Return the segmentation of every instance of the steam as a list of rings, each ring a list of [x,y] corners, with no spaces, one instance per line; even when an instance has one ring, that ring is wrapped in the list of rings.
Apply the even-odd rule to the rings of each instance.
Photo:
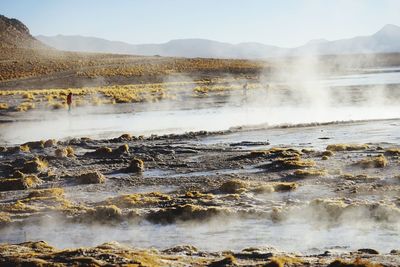
[[[400,83],[400,79],[394,69],[373,73],[344,75],[340,74],[345,70],[349,73],[361,70],[352,68],[363,64],[359,62],[346,62],[333,69],[335,62],[324,63],[318,57],[307,56],[300,58],[291,58],[274,62],[260,77],[258,81],[253,78],[227,76],[223,77],[224,84],[235,90],[209,93],[207,97],[193,98],[193,91],[196,86],[206,86],[211,84],[196,84],[192,77],[181,75],[171,75],[165,78],[164,84],[168,98],[157,103],[141,103],[97,106],[93,107],[76,107],[70,115],[64,111],[53,111],[49,112],[36,110],[27,113],[21,119],[11,123],[3,123],[0,133],[0,143],[22,143],[27,141],[51,138],[61,139],[70,137],[89,136],[94,138],[115,136],[127,132],[138,135],[164,134],[206,130],[213,131],[229,129],[233,127],[264,125],[271,127],[283,125],[291,125],[313,123],[323,123],[339,121],[386,119],[400,118],[400,96],[396,93],[392,84]],[[364,60],[356,57],[349,57],[349,61]],[[245,83],[249,85],[247,90],[242,89]]]
[[[27,223],[21,226],[9,226],[0,230],[1,236],[0,241],[14,243],[23,242],[27,240],[45,240],[55,247],[62,248],[88,246],[94,246],[111,240],[126,244],[130,246],[145,248],[155,247],[159,249],[164,249],[183,244],[191,244],[202,250],[213,251],[220,251],[229,249],[238,251],[247,247],[272,247],[289,252],[314,253],[321,253],[326,250],[335,248],[343,251],[356,250],[362,248],[374,248],[385,253],[398,247],[399,231],[400,227],[398,223],[388,224],[373,220],[367,216],[367,211],[361,208],[353,210],[357,216],[350,214],[344,214],[342,218],[333,225],[326,220],[325,211],[315,208],[306,208],[300,212],[293,211],[286,219],[280,222],[273,222],[266,218],[245,219],[241,218],[214,217],[208,221],[179,223],[168,225],[159,225],[146,222],[133,222],[114,225],[69,223],[56,215],[48,215],[37,221]]]

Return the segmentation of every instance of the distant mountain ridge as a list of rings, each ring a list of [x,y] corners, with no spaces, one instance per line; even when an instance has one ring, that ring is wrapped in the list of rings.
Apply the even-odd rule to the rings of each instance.
[[[379,31],[372,35],[368,36],[362,36],[346,39],[331,41],[320,39],[313,40],[302,46],[294,48],[285,48],[257,43],[247,43],[233,44],[204,39],[184,39],[172,40],[166,43],[158,44],[139,44],[135,45],[117,41],[111,41],[104,39],[93,37],[56,35],[58,36],[36,36],[37,39],[49,46],[62,50],[84,52],[93,52],[144,55],[154,55],[180,57],[199,57],[240,58],[257,59],[262,58],[288,56],[309,55],[345,54],[366,53],[381,53],[400,52],[400,27],[388,24]]]

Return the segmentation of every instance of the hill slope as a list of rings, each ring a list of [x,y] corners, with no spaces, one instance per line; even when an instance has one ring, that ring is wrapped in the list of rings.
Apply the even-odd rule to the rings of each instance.
[[[15,48],[26,48],[45,49],[50,48],[39,41],[30,34],[29,30],[23,23],[16,19],[11,18],[11,19],[4,16],[0,15],[0,47]]]

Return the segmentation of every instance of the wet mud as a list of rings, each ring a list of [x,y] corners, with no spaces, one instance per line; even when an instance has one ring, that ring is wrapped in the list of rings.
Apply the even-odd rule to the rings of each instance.
[[[400,179],[398,173],[400,162],[400,147],[393,143],[362,142],[336,143],[328,138],[316,146],[300,144],[287,146],[268,142],[268,131],[262,141],[238,140],[234,138],[224,142],[209,141],[227,139],[240,133],[238,129],[221,132],[196,132],[146,137],[127,134],[108,139],[77,138],[60,140],[43,140],[0,148],[0,239],[1,243],[0,265],[44,266],[48,264],[104,266],[108,265],[149,266],[400,266],[400,228]]]

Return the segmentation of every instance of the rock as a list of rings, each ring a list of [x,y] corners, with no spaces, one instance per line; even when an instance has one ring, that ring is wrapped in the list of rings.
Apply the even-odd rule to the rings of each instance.
[[[172,254],[178,254],[176,253],[187,255],[192,255],[197,253],[198,251],[199,250],[195,247],[191,245],[179,245],[162,251],[163,253]]]
[[[54,139],[49,139],[45,141],[44,144],[43,144],[45,148],[50,147],[52,147],[56,145],[57,143],[58,142]]]
[[[126,144],[124,144],[113,150],[112,148],[108,147],[102,147],[98,148],[93,152],[89,152],[85,153],[85,155],[94,157],[99,158],[112,158],[121,156],[121,155],[129,153],[129,146]]]
[[[123,154],[128,154],[129,152],[129,146],[127,144],[123,144],[125,145],[122,145],[112,151],[112,152],[115,156],[119,156]]]
[[[28,142],[22,145],[23,146],[27,146],[31,149],[40,149],[44,148],[44,143],[46,143],[42,140],[40,141],[38,141]]]
[[[125,172],[132,173],[140,173],[144,171],[144,163],[141,159],[135,158],[133,158],[130,162],[128,167],[124,169]]]
[[[359,249],[358,252],[366,253],[367,254],[371,254],[378,255],[379,253],[377,250],[368,248],[362,248],[364,249]]]
[[[72,157],[76,156],[75,155],[74,149],[70,146],[63,148],[59,148],[55,150],[55,156],[59,158]]]
[[[211,267],[218,267],[233,266],[237,266],[237,262],[235,257],[231,255],[227,256],[224,259],[212,262],[207,266]]]
[[[58,158],[62,158],[67,157],[68,153],[66,149],[64,148],[59,148],[55,150],[55,156]]]
[[[97,148],[94,152],[88,152],[84,154],[87,155],[97,157],[101,157],[99,158],[106,157],[110,157],[112,153],[112,149],[108,147],[99,147],[101,148]]]
[[[103,174],[98,171],[92,171],[94,172],[90,172],[84,173],[76,177],[77,181],[81,184],[93,184],[104,183],[106,178],[105,177]]]

